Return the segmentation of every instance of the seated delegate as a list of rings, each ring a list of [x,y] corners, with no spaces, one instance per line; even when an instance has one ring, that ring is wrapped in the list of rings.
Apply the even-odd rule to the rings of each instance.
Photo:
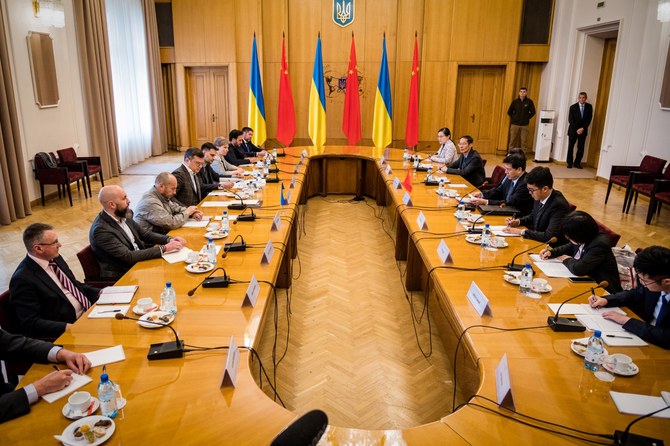
[[[445,127],[438,130],[437,137],[440,147],[436,154],[429,157],[428,160],[434,162],[444,164],[451,164],[458,159],[458,153],[452,140],[450,139],[451,135],[449,128]]]
[[[474,186],[479,188],[484,182],[486,177],[483,162],[481,157],[477,151],[473,149],[473,138],[468,135],[464,135],[459,140],[458,146],[460,153],[459,158],[454,162],[441,168],[440,171],[455,175],[459,175]]]
[[[531,214],[534,200],[528,191],[526,183],[526,159],[524,155],[508,155],[502,162],[506,175],[505,179],[498,184],[495,188],[481,192],[476,192],[472,194],[475,198],[471,199],[471,203],[475,205],[498,205],[501,207],[510,206],[518,209],[522,215]]]

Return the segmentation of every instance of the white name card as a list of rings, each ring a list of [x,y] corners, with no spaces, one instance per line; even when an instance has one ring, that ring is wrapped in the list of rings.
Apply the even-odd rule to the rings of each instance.
[[[303,150],[301,154],[301,158],[303,158],[303,159],[308,156],[308,153],[306,149],[304,150]]]
[[[274,216],[270,231],[275,232],[279,230],[281,226],[281,219],[280,214],[278,211]]]
[[[514,410],[514,403],[512,395],[511,384],[507,357],[505,352],[502,358],[496,369],[496,385],[497,401],[499,406]]]
[[[290,185],[289,187],[291,188],[295,188],[296,181],[296,177],[294,175],[291,180]]]
[[[233,336],[231,337],[229,345],[224,373],[221,386],[223,387],[228,386],[235,387],[237,371],[238,369],[240,353]]]
[[[383,155],[380,160],[380,165],[385,165],[386,163],[386,159]]]
[[[410,195],[409,192],[405,192],[404,196],[403,197],[403,204],[406,206],[413,206],[413,203]]]
[[[467,293],[467,297],[470,302],[473,306],[479,315],[482,316],[486,313],[492,316],[492,311],[490,307],[488,299],[474,281],[473,281]]]
[[[269,240],[264,250],[261,260],[261,264],[268,264],[271,262],[274,252],[274,248],[271,240]]]
[[[387,175],[389,175],[393,172],[392,171],[390,164],[388,164],[386,165],[386,169],[385,171]]]
[[[396,189],[402,189],[402,185],[401,182],[398,177],[395,177],[394,181],[393,182],[393,187]]]
[[[300,166],[300,164],[302,161],[302,159],[300,163],[297,164],[296,165],[294,171],[294,173],[298,173]]]
[[[256,302],[260,291],[260,286],[257,280],[253,274],[245,294],[245,297],[242,303],[242,306],[249,305],[255,307]]]
[[[290,191],[287,191],[286,196],[286,201],[288,205],[290,202],[292,191],[288,190]]]
[[[453,260],[451,255],[450,250],[443,238],[437,248],[437,252],[440,259],[443,264],[453,264]]]
[[[428,227],[426,218],[422,211],[420,211],[418,216],[417,219],[417,224],[421,230],[428,230]]]

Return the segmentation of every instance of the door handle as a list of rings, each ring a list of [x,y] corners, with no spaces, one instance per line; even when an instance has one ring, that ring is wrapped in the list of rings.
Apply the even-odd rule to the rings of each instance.
[[[212,122],[215,122],[215,114],[212,114]]]
[[[470,117],[473,123],[475,122],[475,114],[472,114]]]

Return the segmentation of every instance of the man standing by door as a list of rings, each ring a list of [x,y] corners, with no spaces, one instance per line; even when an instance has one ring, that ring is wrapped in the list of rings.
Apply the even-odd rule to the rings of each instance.
[[[536,112],[533,101],[527,97],[527,90],[524,86],[519,89],[519,97],[512,102],[507,112],[510,117],[509,148],[522,148],[525,152],[527,148],[527,141],[529,121],[535,116]]]
[[[581,162],[584,152],[585,142],[588,132],[588,128],[592,120],[593,113],[592,104],[586,103],[587,97],[586,92],[580,92],[578,98],[578,102],[572,105],[569,110],[568,119],[569,124],[568,131],[568,140],[567,167],[570,168],[574,167],[578,169],[582,169]],[[577,143],[577,152],[573,163],[573,149],[576,141]]]

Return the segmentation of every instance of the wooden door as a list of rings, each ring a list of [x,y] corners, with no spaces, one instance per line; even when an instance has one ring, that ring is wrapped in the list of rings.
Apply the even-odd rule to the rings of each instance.
[[[188,106],[189,144],[194,147],[201,147],[203,143],[213,141],[216,136],[224,136],[228,134],[230,125],[229,118],[228,72],[226,67],[193,67],[188,70],[188,87],[187,92]]]
[[[587,155],[586,160],[589,167],[597,168],[598,166],[604,126],[608,104],[617,40],[617,38],[605,39],[597,96],[597,101],[594,108],[594,114],[590,130],[590,140],[587,147]]]
[[[482,154],[493,153],[499,145],[500,113],[502,113],[502,95],[504,76],[504,67],[498,66],[461,66],[458,71],[456,104],[454,128],[451,133],[455,143],[461,135],[468,134],[474,138],[474,148]]]

